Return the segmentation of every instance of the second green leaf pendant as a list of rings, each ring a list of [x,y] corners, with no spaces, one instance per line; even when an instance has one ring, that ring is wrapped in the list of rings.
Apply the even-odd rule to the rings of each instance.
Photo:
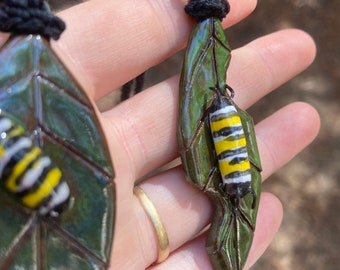
[[[244,268],[253,239],[261,191],[261,165],[255,135],[253,122],[250,116],[233,102],[232,96],[228,94],[226,82],[226,73],[230,60],[230,48],[225,36],[220,19],[214,17],[210,17],[197,22],[193,27],[186,52],[180,81],[178,141],[182,162],[187,173],[188,179],[209,196],[214,206],[214,212],[208,239],[206,245],[209,256],[215,270],[237,270]]]
[[[14,1],[7,1],[1,7],[3,12],[8,10],[10,22],[27,22],[22,27],[12,26],[10,37],[0,50],[0,232],[0,269],[105,269],[109,267],[114,233],[116,202],[114,171],[109,149],[93,103],[50,47],[49,37],[34,28],[26,31],[18,31],[34,26],[36,21],[42,18],[48,20],[52,15],[48,14],[44,1]],[[31,20],[13,20],[14,12],[18,17],[32,14]],[[2,27],[12,24],[1,21]],[[35,7],[31,13],[26,9]],[[45,24],[40,22],[38,29]]]

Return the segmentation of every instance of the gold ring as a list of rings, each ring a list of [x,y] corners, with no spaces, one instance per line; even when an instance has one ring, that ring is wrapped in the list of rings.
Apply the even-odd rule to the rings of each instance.
[[[133,191],[140,201],[153,226],[154,230],[155,233],[158,240],[158,257],[155,263],[157,264],[163,262],[169,255],[169,243],[167,234],[164,226],[156,209],[150,199],[144,191],[144,190],[137,186],[135,186]]]

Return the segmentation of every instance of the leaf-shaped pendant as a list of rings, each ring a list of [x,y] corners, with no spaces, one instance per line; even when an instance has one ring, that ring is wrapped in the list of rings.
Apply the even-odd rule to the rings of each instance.
[[[241,110],[233,101],[226,91],[226,72],[230,59],[230,49],[219,19],[212,17],[197,23],[193,28],[186,52],[180,82],[179,105],[179,118],[178,139],[182,162],[187,173],[188,179],[209,196],[214,206],[214,213],[207,244],[207,250],[211,259],[214,269],[242,269],[246,261],[253,238],[261,186],[261,178],[260,174],[261,168],[252,119],[246,112]],[[236,179],[236,174],[232,174],[231,180],[226,180],[218,165],[222,158],[217,156],[209,119],[213,105],[218,98],[212,89],[217,89],[232,108],[242,125],[241,129],[246,142],[244,147],[247,151],[250,167],[248,171],[251,176],[247,189],[243,190],[243,194],[239,196],[238,191],[243,189]],[[234,155],[238,150],[233,145],[228,151]],[[231,191],[226,191],[226,181],[231,181]],[[241,159],[237,156],[232,162],[239,164]],[[234,132],[229,125],[227,131]],[[232,191],[238,194],[232,196]]]
[[[38,35],[13,35],[1,49],[0,54],[0,103],[1,115],[11,120],[14,126],[20,127],[39,149],[55,163],[61,171],[71,193],[71,205],[58,217],[43,216],[21,204],[6,189],[0,188],[0,269],[106,269],[109,262],[113,237],[115,214],[115,189],[113,181],[114,173],[110,156],[105,138],[96,114],[96,109],[84,92],[50,48],[48,40]]]

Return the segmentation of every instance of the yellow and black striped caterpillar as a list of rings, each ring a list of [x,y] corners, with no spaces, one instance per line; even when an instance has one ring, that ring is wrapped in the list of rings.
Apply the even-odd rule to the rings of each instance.
[[[68,206],[70,198],[70,191],[66,182],[62,177],[62,173],[60,169],[56,167],[48,156],[43,155],[41,148],[34,146],[30,138],[25,135],[24,129],[20,126],[14,124],[10,118],[0,115],[0,183],[5,189],[16,196],[21,204],[33,210],[37,210],[40,215],[48,215],[55,217],[64,211]]]
[[[224,96],[220,89],[214,88],[210,88],[218,95],[213,101],[209,111],[209,116],[210,128],[218,161],[218,166],[223,182],[225,191],[230,197],[232,204],[237,208],[239,204],[239,200],[249,193],[252,194],[253,198],[252,208],[254,208],[256,203],[256,195],[251,186],[252,175],[250,162],[247,149],[247,144],[241,119],[235,107],[230,100],[230,99]]]

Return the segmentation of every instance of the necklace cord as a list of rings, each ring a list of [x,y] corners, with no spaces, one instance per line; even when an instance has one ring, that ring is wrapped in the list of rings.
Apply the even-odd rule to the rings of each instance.
[[[9,32],[13,34],[37,34],[49,39],[51,38],[57,40],[65,29],[66,27],[65,23],[59,18],[50,13],[50,9],[47,3],[43,0],[4,0],[0,5],[0,31],[5,32]]]
[[[185,7],[185,12],[199,21],[202,21],[208,18],[212,18],[213,17],[217,18],[222,21],[224,17],[228,14],[230,10],[230,6],[227,0],[190,0],[188,4]]]

